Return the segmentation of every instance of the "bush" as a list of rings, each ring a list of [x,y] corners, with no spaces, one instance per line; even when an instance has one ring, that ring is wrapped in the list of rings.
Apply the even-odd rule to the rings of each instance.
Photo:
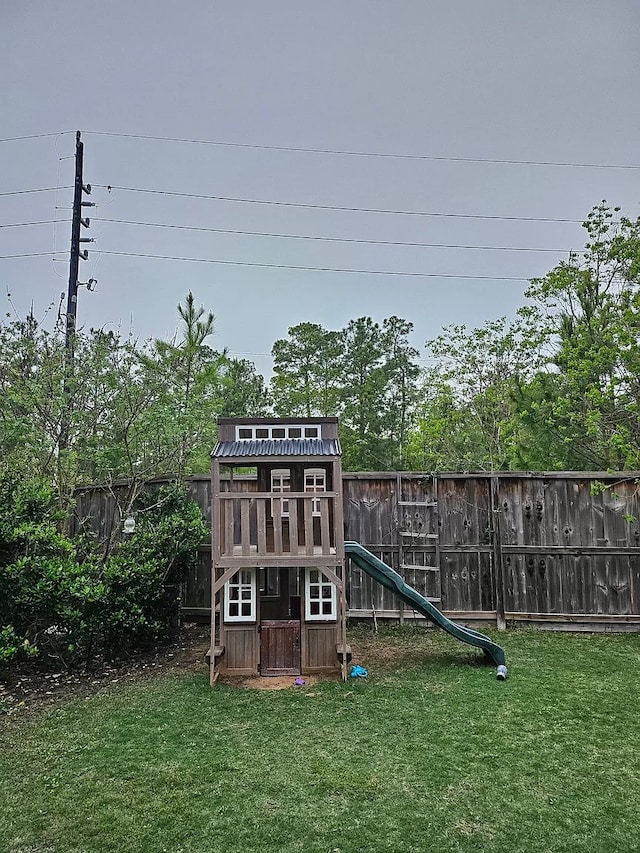
[[[142,496],[136,505],[137,529],[109,556],[103,559],[89,538],[71,539],[60,534],[56,525],[58,518],[53,492],[43,485],[0,479],[0,666],[6,666],[26,656],[38,656],[42,662],[68,667],[81,660],[88,664],[96,653],[111,659],[164,635],[177,620],[179,584],[194,560],[196,546],[206,537],[206,529],[198,506],[177,486]]]

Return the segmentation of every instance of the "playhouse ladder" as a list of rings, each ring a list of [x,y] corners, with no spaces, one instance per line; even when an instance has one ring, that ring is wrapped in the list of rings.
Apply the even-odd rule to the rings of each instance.
[[[431,500],[404,499],[405,495],[402,474],[398,472],[396,487],[397,504],[399,571],[405,581],[431,602],[437,603],[441,602],[440,549],[440,540],[438,522],[438,480],[435,474],[431,476]],[[405,616],[404,603],[400,602],[400,622],[403,623]]]

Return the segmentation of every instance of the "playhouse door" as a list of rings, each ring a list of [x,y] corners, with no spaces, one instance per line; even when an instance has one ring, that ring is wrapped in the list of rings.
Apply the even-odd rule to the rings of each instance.
[[[289,675],[299,675],[301,662],[300,647],[300,622],[295,620],[266,620],[261,623],[261,675],[266,676]]]

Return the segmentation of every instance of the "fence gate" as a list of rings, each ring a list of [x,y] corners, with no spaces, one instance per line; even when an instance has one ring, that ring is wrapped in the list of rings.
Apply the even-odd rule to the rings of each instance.
[[[398,474],[396,487],[397,503],[399,570],[405,581],[431,602],[437,603],[441,602],[440,543],[439,539],[438,512],[437,477],[433,476],[425,481],[403,481],[402,475]],[[400,618],[404,619],[404,604],[400,602],[401,609]],[[423,487],[416,493],[416,485]]]

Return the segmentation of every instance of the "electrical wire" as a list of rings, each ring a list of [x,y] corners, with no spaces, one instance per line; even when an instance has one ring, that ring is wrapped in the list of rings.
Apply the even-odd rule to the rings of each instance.
[[[457,157],[453,156],[364,151],[310,147],[288,146],[208,140],[99,131],[84,131],[88,135],[141,140],[235,148],[341,156],[396,159],[422,161],[435,161],[507,165],[607,169],[640,169],[640,164],[587,163],[574,161],[564,161],[524,160],[501,158]]]
[[[34,189],[16,190],[12,191],[0,192],[0,197],[5,197],[26,194],[39,193],[55,191],[62,189],[72,189],[72,186],[68,185],[69,186],[55,187],[50,187]]]
[[[52,219],[50,220],[46,220],[29,222],[0,224],[0,228],[14,228],[35,226],[44,225],[55,224],[61,222],[70,222],[73,220],[69,219],[61,220]]]
[[[23,141],[43,138],[52,137],[75,132],[68,130],[66,131],[50,132],[37,134],[18,136],[14,137],[0,138],[0,143],[4,143],[18,141]]]
[[[93,184],[96,187],[110,191],[117,190],[127,192],[170,196],[203,200],[213,200],[262,205],[347,212],[359,212],[381,214],[388,214],[408,216],[510,221],[583,224],[584,220],[566,218],[468,214],[418,211],[410,211],[397,209],[379,208],[355,207],[294,202],[201,194],[155,189]]]
[[[0,259],[6,259],[25,258],[47,256],[51,257],[53,253],[50,250],[45,252],[37,252],[17,254],[5,255],[0,255]],[[58,254],[62,254],[62,252],[58,252]]]
[[[333,272],[382,276],[428,278],[465,279],[476,280],[528,282],[530,278],[502,276],[478,275],[466,275],[412,272],[326,267],[235,261],[207,258],[178,256],[93,249],[91,253],[95,254],[188,262],[194,262],[233,266],[252,267],[272,269],[283,269],[301,271]]]
[[[282,233],[216,228],[200,226],[191,226],[167,223],[161,223],[105,218],[92,218],[92,222],[101,222],[137,226],[183,230],[193,232],[200,232],[288,239],[318,241],[354,244],[433,248],[485,250],[496,251],[569,253],[569,249],[551,248],[521,247],[475,245],[453,244],[364,239],[332,237],[311,235],[299,235]]]

